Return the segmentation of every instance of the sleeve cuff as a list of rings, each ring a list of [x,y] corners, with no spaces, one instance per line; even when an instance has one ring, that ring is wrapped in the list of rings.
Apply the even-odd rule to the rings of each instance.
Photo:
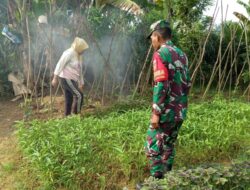
[[[158,105],[154,103],[152,107],[153,107],[153,113],[157,115],[160,115],[161,113],[161,109]]]
[[[84,81],[80,81],[79,83],[80,85],[84,85]]]

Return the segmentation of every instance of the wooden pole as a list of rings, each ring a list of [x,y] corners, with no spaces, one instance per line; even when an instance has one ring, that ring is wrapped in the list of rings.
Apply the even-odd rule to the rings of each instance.
[[[147,53],[147,55],[142,68],[140,73],[139,76],[136,86],[136,87],[133,94],[132,98],[134,98],[135,95],[138,89],[141,79],[143,73],[146,66],[146,64],[148,60],[150,53],[152,49],[152,45],[150,45],[150,47]]]

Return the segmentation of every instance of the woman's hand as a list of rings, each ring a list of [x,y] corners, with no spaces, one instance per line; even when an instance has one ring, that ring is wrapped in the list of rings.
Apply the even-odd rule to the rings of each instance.
[[[79,85],[79,89],[83,94],[84,85]]]
[[[53,79],[51,83],[53,87],[56,87],[58,83],[58,76],[54,75]]]

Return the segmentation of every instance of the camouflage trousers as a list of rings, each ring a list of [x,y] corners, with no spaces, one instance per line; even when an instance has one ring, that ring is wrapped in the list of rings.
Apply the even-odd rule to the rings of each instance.
[[[168,122],[160,124],[158,128],[157,129],[153,129],[150,124],[148,131],[147,132],[147,140],[145,144],[145,148],[146,154],[149,160],[150,170],[151,175],[155,177],[160,174],[160,175],[164,175],[165,172],[171,170],[174,161],[175,151],[175,143],[178,135],[179,129],[180,129],[183,122],[184,121],[181,121],[177,122]]]

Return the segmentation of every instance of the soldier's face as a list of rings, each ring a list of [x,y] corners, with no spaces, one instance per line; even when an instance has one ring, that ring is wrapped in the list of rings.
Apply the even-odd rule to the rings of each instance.
[[[155,32],[153,32],[151,36],[151,40],[153,48],[156,50],[158,50],[160,47],[161,46],[160,39],[159,35]]]

